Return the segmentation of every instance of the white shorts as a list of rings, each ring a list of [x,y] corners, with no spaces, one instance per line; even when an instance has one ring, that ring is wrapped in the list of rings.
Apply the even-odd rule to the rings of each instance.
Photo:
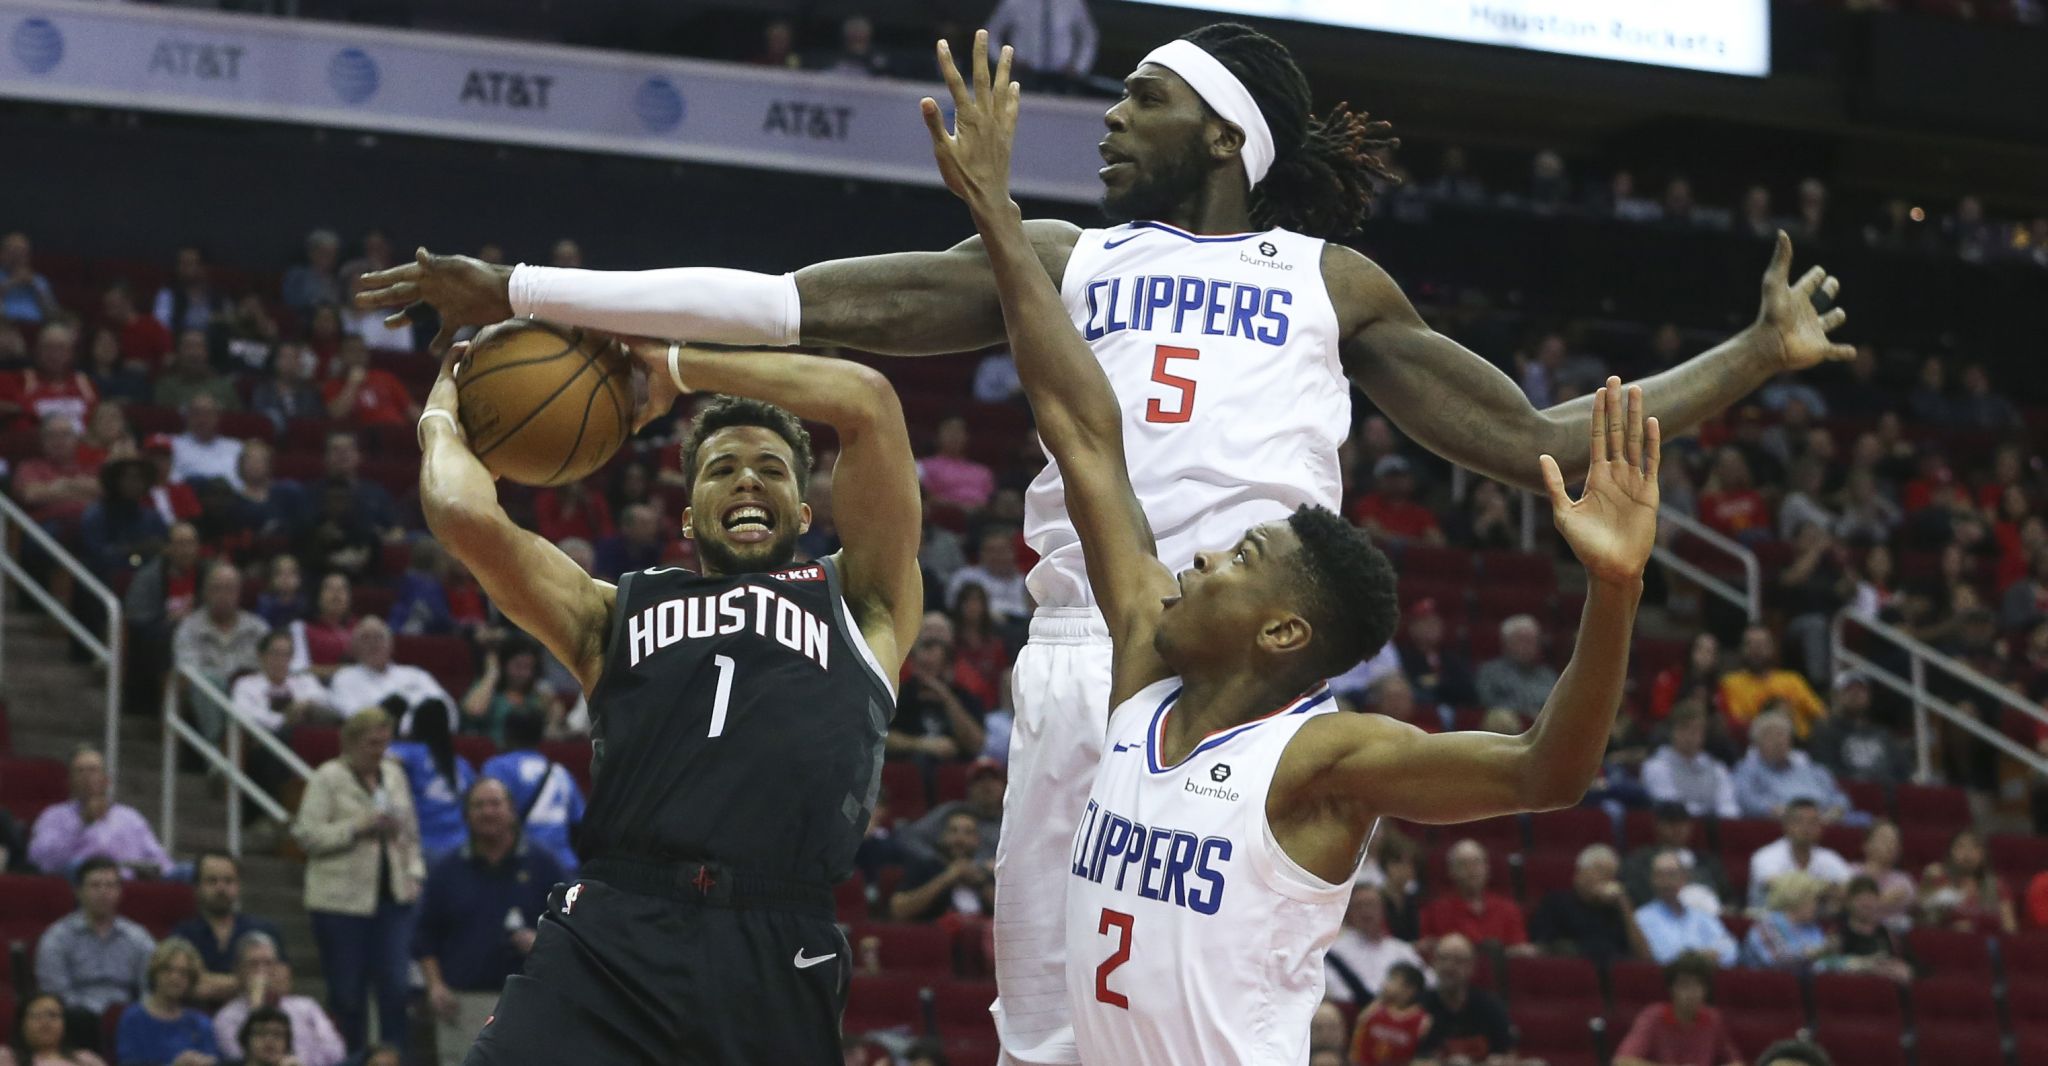
[[[1003,1047],[1002,1066],[1072,1066],[1079,1063],[1066,986],[1065,895],[1073,837],[1096,775],[1106,737],[1113,651],[1106,627],[1094,609],[1040,608],[1030,622],[1030,639],[1013,664],[1012,687],[1015,714],[1002,828],[996,857],[996,908],[993,926],[998,999],[991,1009]]]

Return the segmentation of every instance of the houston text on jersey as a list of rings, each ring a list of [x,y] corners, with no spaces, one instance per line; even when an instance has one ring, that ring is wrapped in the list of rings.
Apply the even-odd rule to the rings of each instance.
[[[727,589],[720,593],[671,598],[641,610],[628,621],[629,666],[636,667],[647,657],[682,640],[728,636],[747,631],[776,642],[814,661],[822,669],[829,669],[831,631],[829,623],[769,586],[751,585]]]

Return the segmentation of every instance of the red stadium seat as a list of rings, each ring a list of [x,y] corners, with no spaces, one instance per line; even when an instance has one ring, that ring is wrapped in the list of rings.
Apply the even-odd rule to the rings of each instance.
[[[954,980],[936,984],[935,1014],[937,1024],[941,1033],[962,1032],[979,1032],[993,1027],[989,1008],[995,998],[996,989],[994,981]]]
[[[1517,1006],[1510,1013],[1519,1038],[1517,1050],[1522,1054],[1556,1066],[1561,1063],[1583,1062],[1591,1066],[1598,1062],[1598,1050],[1589,1015],[1550,1010],[1546,1008],[1532,1010]]]
[[[1399,554],[1402,583],[1406,584],[1410,577],[1426,581],[1466,583],[1473,579],[1475,554],[1468,550],[1455,547],[1439,547],[1416,543],[1412,543],[1401,547]]]
[[[2016,1022],[2014,1035],[2016,1047],[2015,1066],[2048,1066],[2048,1024]]]
[[[242,439],[259,439],[268,442],[276,437],[276,426],[267,416],[247,411],[229,411],[221,413],[219,431],[224,436]]]
[[[2000,938],[1999,947],[2005,977],[2010,981],[2024,979],[2048,982],[2048,931],[2029,931]]]
[[[1533,908],[1549,893],[1569,889],[1573,884],[1576,860],[1576,852],[1552,850],[1537,850],[1525,856],[1522,865],[1522,881],[1525,901]]]
[[[1744,968],[1732,968],[1715,972],[1713,985],[1714,1001],[1722,1010],[1756,1019],[1766,1017],[1783,1022],[1795,1030],[1806,1023],[1802,992],[1798,979],[1790,974],[1778,971]]]
[[[461,734],[453,737],[453,746],[456,754],[465,760],[473,767],[480,768],[484,762],[498,754],[498,749],[488,736],[473,734]]]
[[[1812,984],[1814,1015],[1817,1022],[1824,1026],[1831,1023],[1897,1028],[1903,1026],[1904,1014],[1898,986],[1888,979],[1871,975],[1822,974],[1815,977]]]
[[[0,758],[0,807],[5,807],[21,822],[24,832],[32,827],[34,819],[48,806],[65,801],[69,797],[68,768],[64,762],[53,759],[31,758]]]
[[[850,926],[865,919],[868,915],[867,887],[864,876],[857,869],[845,880],[835,886],[835,915],[839,922]]]
[[[590,740],[569,740],[545,741],[536,749],[544,756],[568,769],[587,798],[591,790],[591,770],[593,751]]]
[[[396,601],[396,592],[392,587],[382,584],[357,584],[352,589],[353,607],[362,616],[387,617]],[[459,691],[451,693],[459,699],[464,693]]]
[[[2032,1023],[2048,1027],[2048,981],[2040,978],[2010,978],[2005,989],[2005,1000],[2008,1016],[2016,1023]]]
[[[1897,820],[1902,829],[1922,828],[1939,830],[1952,834],[1970,826],[1973,820],[1967,792],[1955,786],[1931,786],[1900,784],[1895,793]]]
[[[1491,852],[1521,852],[1525,846],[1525,835],[1522,817],[1518,815],[1509,815],[1453,825],[1441,826],[1435,830],[1434,838],[1438,844],[1447,846],[1466,838],[1477,840]]]
[[[987,1032],[962,1035],[949,1034],[942,1038],[941,1045],[949,1066],[996,1066],[1000,1052],[1000,1042],[995,1033],[991,1019]]]
[[[469,689],[475,674],[474,656],[467,640],[459,636],[398,635],[394,639],[393,657],[396,661],[420,667],[432,674],[451,695],[458,699]],[[359,608],[362,589],[357,592]]]
[[[1949,829],[1905,826],[1901,828],[1902,850],[1901,869],[1910,870],[1922,869],[1927,865],[1945,859],[1953,834]]]
[[[2013,879],[2027,878],[2048,869],[2048,836],[2036,836],[2020,834],[1994,834],[1988,838],[1988,856],[1991,864],[2001,876]]]
[[[1633,809],[1626,813],[1623,825],[1623,854],[1633,853],[1638,848],[1649,846],[1655,842],[1655,816],[1653,811],[1642,809]]]
[[[914,821],[923,816],[929,808],[925,793],[925,784],[922,769],[918,763],[907,761],[885,762],[882,769],[881,794],[885,799],[891,817],[903,822]]]
[[[1863,841],[1867,834],[1865,830],[1849,826],[1837,824],[1823,827],[1821,845],[1837,852],[1852,863],[1861,861]]]
[[[1830,1023],[1824,1020],[1816,1028],[1816,1041],[1828,1051],[1835,1062],[1863,1066],[1906,1066],[1907,1061],[1901,1043],[1901,1035],[1896,1027],[1866,1026],[1859,1024]]]
[[[0,982],[0,1044],[6,1044],[12,1041],[15,1018],[18,1007],[15,991],[11,985]]]
[[[865,963],[864,943],[869,937],[875,938],[881,972],[915,974],[935,983],[951,980],[955,969],[954,960],[955,937],[950,929],[934,924],[900,923],[871,923],[855,926],[847,936],[858,957]]]
[[[1797,1036],[1804,1023],[1792,1021],[1787,1014],[1764,1014],[1754,1015],[1723,1012],[1730,1036],[1738,1050],[1746,1056],[1754,1056],[1777,1041]]]
[[[1600,1015],[1602,1004],[1599,973],[1592,963],[1582,958],[1558,957],[1512,957],[1507,960],[1506,973],[1509,995],[1517,1008],[1538,1008],[1583,1019]]]
[[[131,880],[124,884],[118,912],[147,929],[153,937],[160,939],[167,936],[172,927],[196,913],[196,901],[193,885],[183,881],[159,880]]]
[[[1718,822],[1714,827],[1716,841],[1723,852],[1740,854],[1746,867],[1749,855],[1784,836],[1780,822],[1769,819],[1725,819]]]
[[[1485,550],[1477,553],[1476,564],[1486,585],[1516,584],[1541,587],[1547,592],[1554,592],[1557,585],[1556,565],[1551,557],[1542,553],[1505,550]]]
[[[341,745],[338,727],[301,725],[293,730],[290,737],[290,747],[310,767],[316,769],[324,763],[340,755]]]
[[[1610,816],[1603,810],[1593,807],[1577,807],[1532,815],[1529,820],[1529,834],[1532,848],[1566,850],[1574,854],[1593,843],[1614,845],[1614,824]]]
[[[1843,778],[1838,783],[1856,810],[1868,812],[1879,818],[1889,817],[1891,809],[1890,797],[1886,786],[1881,783],[1852,780]]]
[[[2002,1064],[2004,1058],[1998,1026],[1995,1019],[1981,1025],[1951,1025],[1921,1026],[1915,1031],[1916,1060],[1924,1066],[1949,1066],[1953,1064]]]
[[[1973,1026],[1995,1030],[1998,1025],[1998,1014],[1992,982],[1988,976],[1942,976],[1921,978],[1912,983],[1911,996],[1915,1029],[1923,1032],[1931,1024]]]
[[[967,770],[971,764],[963,762],[952,761],[938,765],[933,776],[934,796],[934,804],[942,804],[964,799],[966,795]]]
[[[1987,980],[1991,978],[1993,971],[1989,940],[1982,934],[1932,928],[1910,930],[1906,937],[1908,951],[1919,972],[1931,975],[1980,977]]]
[[[920,996],[923,983],[914,975],[856,975],[851,979],[842,1027],[849,1033],[861,1033],[893,1027],[911,1027],[922,1030]]]

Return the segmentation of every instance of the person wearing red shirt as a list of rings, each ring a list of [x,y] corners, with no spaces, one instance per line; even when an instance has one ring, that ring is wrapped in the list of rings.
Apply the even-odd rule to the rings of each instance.
[[[64,323],[51,323],[38,334],[35,351],[35,367],[0,381],[0,414],[14,416],[16,428],[35,428],[51,415],[62,416],[81,432],[99,397],[89,379],[75,368],[76,330]]]
[[[86,460],[77,430],[60,414],[44,418],[40,432],[41,456],[23,462],[15,473],[14,491],[35,520],[61,539],[67,539],[86,510],[100,498],[99,462]]]
[[[1686,954],[1665,969],[1671,1002],[1648,1006],[1639,1013],[1614,1053],[1614,1066],[1737,1066],[1746,1061],[1731,1039],[1720,1012],[1706,1004],[1713,969],[1703,956]]]
[[[161,365],[173,348],[173,339],[168,329],[153,316],[140,313],[135,304],[133,296],[125,282],[116,282],[105,291],[102,300],[102,321],[117,332],[122,356],[125,360],[151,370]]]
[[[1510,897],[1486,891],[1490,863],[1484,847],[1474,840],[1466,839],[1453,844],[1446,859],[1452,889],[1425,905],[1420,916],[1421,951],[1430,952],[1425,945],[1451,933],[1459,934],[1476,943],[1495,940],[1511,955],[1534,955],[1535,951],[1528,941],[1523,911]]]
[[[167,526],[196,519],[202,508],[194,487],[185,483],[172,481],[172,454],[171,435],[162,433],[149,435],[142,447],[143,457],[150,462],[154,480],[148,498],[149,505],[154,508]]]
[[[615,530],[609,507],[603,496],[590,491],[586,482],[577,481],[555,488],[543,488],[536,493],[534,503],[537,530],[543,538],[556,543],[574,537],[593,542],[612,535]]]
[[[1718,453],[1705,490],[1699,495],[1698,508],[1701,521],[1718,532],[1746,542],[1771,540],[1773,523],[1768,502],[1752,485],[1748,463],[1741,451],[1733,447],[1725,447]]]
[[[1425,984],[1422,972],[1411,963],[1401,962],[1389,967],[1379,995],[1360,1016],[1354,1030],[1349,1061],[1355,1066],[1406,1066],[1414,1057],[1430,1027],[1431,1015],[1418,1003]]]
[[[387,371],[370,367],[368,349],[360,337],[346,336],[340,342],[337,351],[337,375],[324,384],[322,391],[331,418],[362,426],[417,423],[421,409],[397,378]]]
[[[1398,455],[1386,455],[1377,461],[1373,467],[1374,489],[1360,496],[1352,505],[1350,519],[1379,539],[1400,542],[1413,541],[1440,546],[1445,540],[1434,512],[1413,500],[1415,485],[1412,469],[1407,459]]]

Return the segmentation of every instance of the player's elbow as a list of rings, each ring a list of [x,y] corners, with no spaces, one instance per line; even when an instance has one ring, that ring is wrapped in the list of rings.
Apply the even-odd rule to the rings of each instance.
[[[840,404],[834,422],[835,428],[846,430],[859,430],[902,420],[901,403],[893,387],[885,376],[873,367],[852,363],[844,363],[840,365],[842,380],[838,389]]]
[[[1529,812],[1542,812],[1578,806],[1592,784],[1592,776],[1558,764],[1557,760],[1547,758],[1533,745],[1527,745],[1518,762],[1519,773],[1517,782],[1518,806]]]

